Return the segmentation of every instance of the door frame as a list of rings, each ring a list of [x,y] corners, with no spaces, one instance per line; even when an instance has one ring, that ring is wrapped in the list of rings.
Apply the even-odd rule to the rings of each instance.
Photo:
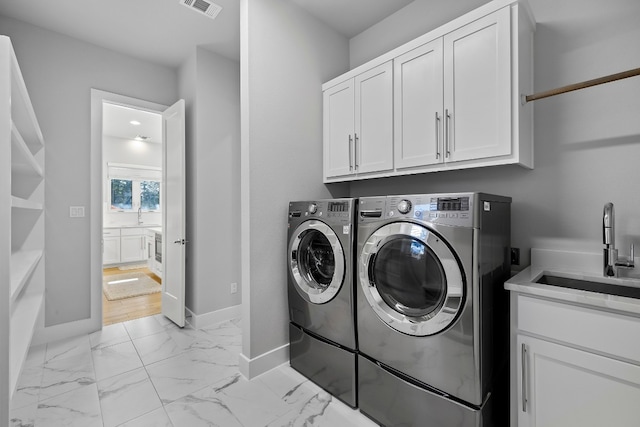
[[[103,169],[102,165],[103,151],[102,133],[103,123],[103,102],[107,102],[160,114],[168,108],[168,106],[127,96],[91,88],[91,135],[90,158],[90,203],[88,211],[90,230],[90,317],[89,321],[93,331],[101,330],[103,321],[102,300],[102,275],[103,267],[102,260],[103,196],[102,191]]]

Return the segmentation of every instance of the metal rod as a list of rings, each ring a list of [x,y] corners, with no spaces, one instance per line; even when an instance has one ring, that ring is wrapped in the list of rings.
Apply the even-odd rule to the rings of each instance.
[[[636,68],[631,70],[606,76],[603,77],[565,86],[555,89],[526,96],[524,101],[528,102],[569,92],[619,80],[640,75],[640,68]]]

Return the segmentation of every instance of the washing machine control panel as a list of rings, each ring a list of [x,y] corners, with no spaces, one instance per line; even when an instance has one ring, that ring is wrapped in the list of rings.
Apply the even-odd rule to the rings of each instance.
[[[320,200],[310,201],[290,202],[289,207],[289,217],[290,221],[302,221],[315,218],[323,220],[330,220],[335,223],[346,224],[351,223],[353,219],[353,199],[336,199],[332,200]]]
[[[368,222],[383,219],[406,218],[446,225],[473,227],[473,206],[474,200],[472,194],[457,194],[453,195],[422,195],[402,196],[370,197],[360,198],[358,222]]]

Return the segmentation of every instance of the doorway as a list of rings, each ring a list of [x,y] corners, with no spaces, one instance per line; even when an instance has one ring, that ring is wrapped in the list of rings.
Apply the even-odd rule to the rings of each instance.
[[[161,199],[162,179],[162,114],[103,100],[102,107],[103,237],[103,326],[161,313],[161,299],[162,267],[160,245],[162,233],[162,203]]]
[[[185,239],[184,220],[184,195],[186,190],[184,184],[185,104],[182,99],[170,107],[130,97],[91,89],[91,151],[90,170],[91,194],[90,213],[91,257],[91,316],[89,320],[95,330],[101,329],[103,324],[103,261],[111,255],[116,240],[121,244],[118,262],[134,269],[148,269],[158,277],[162,276],[161,305],[162,314],[181,327],[185,325],[184,290]],[[142,161],[131,163],[105,162],[103,158],[103,110],[109,104],[161,115],[161,167],[150,166]],[[153,248],[147,243],[148,253],[154,253],[156,258],[162,261],[161,273],[157,275],[149,261],[146,267],[135,265],[143,256],[145,242],[155,242]],[[114,224],[113,219],[106,216],[114,210],[119,212],[118,221],[125,220],[127,227]],[[164,237],[145,240],[147,228]],[[121,185],[127,187],[113,189],[110,183],[105,185],[110,176],[117,181],[116,186]],[[111,235],[105,227],[105,220],[110,221],[111,229],[119,229]],[[150,199],[142,196],[155,188],[155,196]],[[143,227],[145,220],[148,225],[161,227]],[[167,246],[167,239],[175,243]],[[156,186],[148,181],[157,181]],[[161,191],[158,199],[158,187]]]

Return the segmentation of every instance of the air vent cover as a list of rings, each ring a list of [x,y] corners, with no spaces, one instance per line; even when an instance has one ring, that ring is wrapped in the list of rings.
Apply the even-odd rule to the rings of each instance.
[[[222,9],[222,7],[207,0],[179,0],[180,4],[181,4],[191,9],[203,14],[211,19],[215,19]]]

